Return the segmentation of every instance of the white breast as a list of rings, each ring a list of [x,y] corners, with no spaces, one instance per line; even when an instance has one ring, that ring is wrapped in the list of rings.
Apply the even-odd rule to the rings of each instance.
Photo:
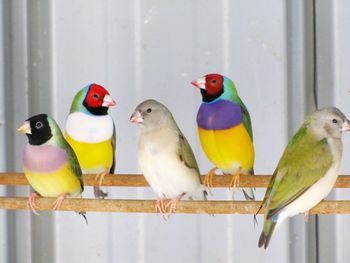
[[[66,131],[69,135],[73,139],[78,141],[92,143],[96,143],[104,141],[111,138],[113,134],[114,127],[113,126],[113,119],[109,115],[99,116],[94,116],[90,115],[80,112],[75,112],[68,115],[66,122]]]
[[[140,167],[142,170],[146,179],[152,188],[159,197],[174,198],[183,193],[186,193],[187,195],[196,199],[200,194],[202,187],[197,172],[193,169],[189,168],[182,162],[177,154],[178,147],[177,137],[174,131],[167,129],[162,129],[156,132],[141,134],[139,142],[138,153]]]

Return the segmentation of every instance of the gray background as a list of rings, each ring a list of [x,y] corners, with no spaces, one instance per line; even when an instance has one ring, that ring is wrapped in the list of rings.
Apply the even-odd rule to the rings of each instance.
[[[1,0],[0,5],[0,108],[0,166],[2,171],[22,171],[21,154],[26,138],[14,130],[31,115],[45,111],[54,116],[63,128],[73,95],[88,83],[94,82],[104,85],[116,100],[118,105],[110,110],[117,127],[117,173],[138,173],[136,147],[138,128],[127,121],[136,105],[146,98],[155,98],[169,107],[194,150],[202,173],[206,173],[211,167],[199,145],[195,119],[200,102],[200,94],[189,82],[194,79],[210,72],[219,72],[233,79],[252,116],[256,153],[255,170],[257,174],[271,174],[288,140],[297,129],[306,113],[314,110],[313,89],[317,86],[319,106],[335,105],[350,117],[350,61],[350,28],[350,1],[256,0],[171,0],[90,1],[82,0],[39,1]],[[286,221],[274,235],[267,251],[256,248],[262,225],[260,216],[258,228],[253,226],[253,218],[249,215],[175,215],[166,223],[159,215],[135,214],[88,213],[89,225],[73,212],[42,213],[39,217],[24,211],[0,211],[0,262],[225,262],[347,262],[350,256],[349,243],[349,216],[320,216],[317,221],[314,217],[305,225],[302,215]],[[155,198],[150,189],[109,188],[110,198]],[[342,173],[349,174],[350,136],[345,134]],[[0,194],[27,196],[30,187],[0,187]],[[334,190],[329,198],[350,199],[349,190]],[[230,199],[232,194],[227,189],[214,191],[214,199]],[[86,190],[84,197],[92,196],[91,189]],[[259,189],[257,195],[260,199],[265,191]]]

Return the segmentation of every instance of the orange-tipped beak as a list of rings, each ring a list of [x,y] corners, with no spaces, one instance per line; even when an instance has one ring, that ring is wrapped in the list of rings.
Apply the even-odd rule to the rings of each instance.
[[[143,119],[139,111],[138,110],[136,111],[132,114],[130,118],[130,122],[135,123],[142,123],[143,121]]]
[[[116,104],[116,103],[112,97],[110,95],[106,94],[103,99],[103,101],[102,106],[105,107],[115,106]]]

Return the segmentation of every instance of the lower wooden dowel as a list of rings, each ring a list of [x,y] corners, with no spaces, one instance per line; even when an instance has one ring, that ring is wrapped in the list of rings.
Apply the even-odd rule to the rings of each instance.
[[[67,198],[63,203],[59,210],[66,211],[106,212],[133,213],[155,213],[155,200],[130,200],[108,199],[101,200],[97,199],[79,199]],[[178,203],[176,213],[191,214],[255,214],[257,211],[261,203],[260,201],[181,201]],[[311,214],[350,214],[350,201],[345,200],[331,201],[323,201],[310,211]],[[0,209],[19,210],[23,210],[27,209],[27,197],[0,197]],[[50,210],[55,199],[53,198],[38,198],[37,200],[38,210]]]

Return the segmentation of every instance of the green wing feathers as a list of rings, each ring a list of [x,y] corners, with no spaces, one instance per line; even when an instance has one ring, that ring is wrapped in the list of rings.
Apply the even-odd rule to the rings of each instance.
[[[303,125],[291,140],[281,158],[272,178],[264,198],[264,204],[269,210],[266,218],[268,219],[296,199],[318,180],[323,177],[332,164],[333,160],[329,146],[326,139],[318,140],[317,137],[308,130],[306,125]]]
[[[276,222],[272,221],[272,219],[267,219],[264,223],[264,227],[259,239],[258,246],[259,247],[264,247],[264,249],[266,249],[270,241],[271,237],[276,225]]]
[[[240,98],[238,96],[238,104],[240,105],[242,113],[243,119],[243,124],[246,129],[248,132],[250,136],[252,141],[253,141],[253,136],[251,120],[250,115],[247,108]]]
[[[112,141],[113,157],[113,162],[109,172],[110,174],[114,174],[115,170],[116,157],[115,157],[116,141],[116,130],[114,122],[113,123],[113,132]]]
[[[82,171],[79,164],[78,160],[73,150],[69,144],[64,140],[63,146],[67,153],[69,162],[72,169],[76,177],[79,179],[81,187],[81,192],[83,192],[84,188],[83,184]]]

